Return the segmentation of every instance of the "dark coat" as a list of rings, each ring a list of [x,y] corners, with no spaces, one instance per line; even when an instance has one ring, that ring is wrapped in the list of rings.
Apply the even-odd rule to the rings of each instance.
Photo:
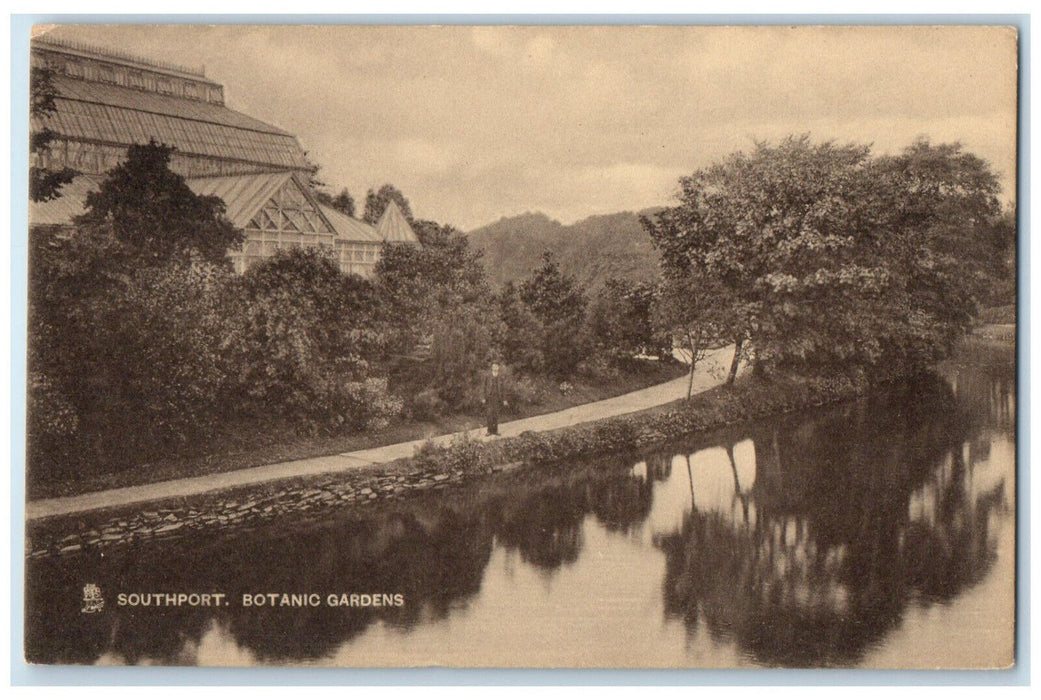
[[[489,407],[500,407],[503,403],[502,375],[494,376],[489,373],[484,379],[483,388],[483,399]]]

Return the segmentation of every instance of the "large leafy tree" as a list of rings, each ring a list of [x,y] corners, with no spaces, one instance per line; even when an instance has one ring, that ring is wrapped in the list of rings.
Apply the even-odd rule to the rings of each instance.
[[[187,259],[195,257],[217,264],[226,263],[226,252],[241,245],[244,234],[226,218],[224,202],[218,197],[196,195],[187,185],[184,178],[169,168],[173,148],[151,141],[145,145],[134,145],[129,148],[126,160],[108,172],[98,191],[92,192],[86,198],[86,212],[74,221],[79,228],[109,233],[140,261],[151,264],[159,264],[174,259]]]
[[[230,273],[224,265],[174,260],[164,265],[137,265],[117,239],[84,231],[68,237],[52,231],[37,231],[30,237],[29,338],[29,461],[35,477],[67,475],[81,469],[115,469],[152,456],[163,449],[185,445],[214,429],[219,417],[219,399],[227,374],[227,355],[221,349],[229,330],[225,322],[228,309],[223,291]]]
[[[466,236],[451,226],[418,220],[414,225],[420,243],[385,243],[374,276],[379,302],[380,327],[386,342],[386,359],[415,355],[417,348],[430,345],[429,379],[443,400],[456,407],[470,398],[468,394],[491,351],[492,336],[497,332],[498,315],[485,274],[480,251],[472,249]],[[407,381],[414,384],[419,377],[417,368],[412,367]]]
[[[472,249],[466,236],[451,226],[421,220],[414,226],[421,244],[385,242],[380,258],[375,267],[374,280],[380,295],[381,314],[389,325],[402,331],[414,339],[429,335],[433,318],[440,309],[490,300],[491,296],[479,251]]]
[[[739,349],[750,350],[757,369],[768,362],[816,369],[918,365],[939,357],[971,318],[981,248],[990,251],[989,232],[1001,210],[995,205],[996,182],[983,162],[963,154],[958,146],[933,147],[920,141],[898,157],[872,159],[869,146],[814,142],[803,136],[786,138],[778,144],[758,143],[750,153],[736,153],[681,180],[680,203],[647,223],[667,277],[706,276],[720,283],[719,306],[729,311],[724,319]]]
[[[879,158],[870,172],[881,191],[877,204],[885,210],[887,263],[898,294],[885,340],[890,353],[898,353],[911,362],[926,362],[940,358],[971,324],[979,305],[1008,275],[1007,260],[1015,238],[1015,225],[998,201],[1000,187],[996,176],[985,161],[963,150],[959,144],[934,144],[920,139],[898,155]]]
[[[283,250],[251,267],[235,284],[233,327],[225,346],[234,368],[232,383],[238,392],[237,405],[265,414],[275,405],[284,413],[319,428],[353,421],[359,414],[356,404],[357,383],[366,381],[370,361],[379,351],[379,338],[374,328],[375,290],[369,282],[357,276],[342,273],[330,252],[317,248]]]
[[[385,184],[377,190],[370,189],[367,191],[363,216],[363,220],[371,224],[377,223],[391,201],[396,202],[408,222],[413,224],[413,214],[408,200],[400,190],[391,184]]]

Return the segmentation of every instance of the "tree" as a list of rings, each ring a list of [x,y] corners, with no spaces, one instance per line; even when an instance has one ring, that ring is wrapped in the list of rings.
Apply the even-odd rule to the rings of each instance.
[[[983,162],[953,146],[933,147],[921,141],[897,157],[872,159],[869,146],[811,142],[808,136],[786,138],[778,144],[757,143],[750,154],[736,153],[681,180],[680,205],[662,213],[648,226],[667,276],[704,275],[720,282],[720,304],[729,310],[726,320],[738,349],[749,343],[755,370],[767,363],[816,371],[867,368],[903,371],[938,359],[971,319],[977,274],[993,246],[986,242],[997,212],[996,181]]]
[[[134,145],[129,148],[126,160],[108,172],[98,191],[89,193],[86,199],[86,212],[74,220],[78,228],[110,232],[136,259],[149,264],[161,263],[175,258],[186,259],[195,256],[212,263],[227,264],[227,250],[239,248],[245,235],[224,217],[225,203],[216,196],[197,196],[187,185],[184,178],[170,170],[169,164],[173,148],[151,141],[146,145]]]
[[[396,202],[406,219],[410,224],[414,221],[409,202],[400,190],[390,184],[385,184],[375,191],[370,188],[367,192],[363,220],[373,225],[377,223],[391,201]]]
[[[658,295],[657,284],[649,282],[633,282],[628,280],[608,279],[600,290],[590,310],[589,325],[600,352],[610,355],[617,361],[622,361],[641,354],[659,356],[666,356],[671,349],[670,339],[657,331],[652,314]]]
[[[468,238],[452,226],[423,221],[416,224],[416,231],[421,243],[385,243],[374,271],[374,279],[380,298],[380,313],[386,325],[402,338],[404,345],[400,350],[431,334],[437,311],[462,305],[490,301],[491,297],[481,260],[481,253],[470,248]]]
[[[231,382],[237,394],[236,406],[266,416],[274,409],[316,429],[365,426],[366,421],[396,410],[384,393],[385,384],[371,383],[370,361],[380,348],[375,325],[375,291],[369,282],[357,276],[344,274],[329,251],[319,248],[297,249],[282,250],[248,269],[238,281],[234,302],[234,329],[228,334],[225,353],[232,358],[231,366],[235,368]]]
[[[692,399],[695,371],[698,364],[706,355],[708,350],[721,340],[730,338],[726,321],[729,310],[720,302],[724,294],[720,284],[706,275],[693,270],[692,274],[667,278],[663,283],[661,291],[654,302],[653,319],[656,327],[673,338],[680,341],[689,358],[689,370],[687,400]],[[736,365],[728,376],[727,383],[732,384],[736,375]]]
[[[470,248],[468,238],[451,226],[422,220],[414,225],[421,244],[385,243],[375,269],[374,280],[379,297],[380,328],[387,340],[387,360],[411,355],[418,347],[430,343],[429,380],[443,401],[455,407],[468,400],[466,389],[473,386],[491,351],[491,337],[497,333],[498,315],[485,274],[480,252]],[[407,381],[417,380],[416,367],[409,368]]]
[[[506,282],[497,298],[501,323],[494,342],[506,363],[512,367],[538,373],[543,367],[542,341],[543,329],[542,324],[521,298],[519,291],[513,282]]]
[[[343,188],[338,195],[334,197],[323,190],[316,191],[318,201],[322,204],[330,207],[348,216],[353,218],[356,212],[355,203],[347,188]]]
[[[881,184],[883,195],[880,201],[886,212],[889,235],[886,241],[894,287],[900,292],[894,299],[897,313],[892,314],[886,342],[892,353],[900,353],[908,364],[925,364],[944,357],[956,340],[971,326],[981,300],[985,300],[993,288],[1009,275],[1008,254],[1014,249],[1015,224],[998,203],[999,181],[984,160],[963,151],[960,143],[935,145],[921,138],[897,156],[878,158],[871,175]],[[913,313],[898,313],[909,308]]]
[[[29,459],[34,478],[61,476],[56,470],[115,469],[149,458],[170,447],[183,447],[211,432],[222,412],[220,400],[228,370],[228,356],[223,347],[229,331],[226,321],[228,306],[224,293],[230,273],[225,266],[195,261],[177,261],[151,266],[134,265],[121,243],[110,236],[92,232],[78,232],[71,237],[43,229],[30,236],[29,341],[30,408]]]
[[[571,375],[588,353],[583,332],[587,299],[578,287],[573,277],[563,274],[552,254],[546,251],[542,258],[542,263],[520,287],[520,298],[542,326],[542,352],[546,368],[561,378]]]
[[[30,167],[29,182],[29,199],[34,202],[43,202],[60,196],[62,186],[72,181],[77,172],[67,167],[56,170],[45,168],[41,163],[49,151],[51,142],[57,137],[56,132],[42,124],[57,111],[55,101],[56,91],[54,87],[51,71],[45,68],[33,67],[30,72],[30,116],[34,123],[34,129],[30,137],[30,155],[35,163]]]

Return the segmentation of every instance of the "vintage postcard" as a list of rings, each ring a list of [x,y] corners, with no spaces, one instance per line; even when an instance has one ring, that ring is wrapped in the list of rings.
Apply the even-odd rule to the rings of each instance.
[[[754,669],[773,668],[1006,669],[1016,665],[1017,28],[1003,26],[291,26],[37,25],[30,40],[27,419],[24,656],[33,665],[75,665]]]

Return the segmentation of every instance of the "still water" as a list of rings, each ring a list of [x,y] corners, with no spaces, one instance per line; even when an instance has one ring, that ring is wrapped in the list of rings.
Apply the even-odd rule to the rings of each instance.
[[[1004,667],[1013,659],[1015,560],[1015,375],[1013,351],[989,348],[964,352],[938,375],[846,404],[742,426],[654,453],[510,473],[317,522],[281,523],[252,531],[31,563],[27,579],[26,649],[29,660],[45,663],[234,665],[634,667]],[[221,607],[134,607],[117,605],[120,593],[224,592],[229,604]],[[243,593],[318,594],[319,605],[243,607]],[[347,607],[328,603],[343,593],[400,595],[401,605]],[[96,583],[107,603],[99,613],[83,614],[85,583]]]

